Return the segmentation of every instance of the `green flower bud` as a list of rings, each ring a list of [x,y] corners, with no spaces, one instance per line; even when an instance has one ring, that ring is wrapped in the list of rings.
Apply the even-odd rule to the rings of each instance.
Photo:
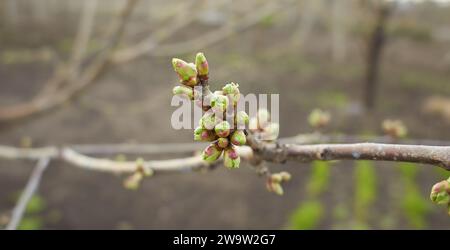
[[[278,195],[283,195],[284,193],[283,189],[280,183],[272,181],[272,178],[268,178],[267,182],[266,183],[266,187],[268,191],[273,192]]]
[[[203,160],[209,162],[207,163],[211,163],[217,160],[220,156],[223,150],[222,148],[218,147],[219,146],[214,143],[212,143],[203,151],[202,156]]]
[[[172,64],[175,71],[178,75],[182,83],[188,86],[195,86],[197,83],[197,72],[196,67],[193,63],[188,63],[182,60],[177,58],[173,58],[172,60]]]
[[[228,105],[228,99],[226,96],[220,95],[213,95],[213,97],[211,99],[211,105],[212,109],[216,112],[220,112],[221,113],[225,111]]]
[[[213,112],[206,112],[200,120],[199,123],[200,126],[208,130],[213,130],[216,125],[217,124],[215,116]]]
[[[270,176],[271,182],[276,183],[281,183],[283,179],[282,175],[278,173],[279,174],[273,174]]]
[[[237,130],[233,132],[231,136],[231,143],[237,146],[241,146],[246,144],[246,136],[243,130]]]
[[[283,181],[289,181],[291,178],[291,174],[285,171],[283,171],[279,173],[281,176]]]
[[[232,82],[225,85],[222,90],[223,90],[224,95],[228,96],[232,102],[233,104],[237,104],[237,103],[239,100],[240,96],[239,85]]]
[[[329,112],[323,111],[319,109],[314,109],[310,114],[308,117],[308,121],[311,127],[316,128],[320,128],[325,126],[329,123],[330,119],[331,116],[330,116]]]
[[[229,142],[228,138],[219,138],[217,142],[218,146],[222,148],[226,148],[229,144]]]
[[[197,141],[212,141],[216,139],[216,137],[212,130],[208,130],[201,127],[197,127],[194,131],[194,140]]]
[[[135,173],[128,177],[124,180],[123,184],[126,189],[135,190],[139,187],[141,180],[142,182],[143,177],[142,173],[138,172]]]
[[[192,100],[194,96],[194,92],[192,88],[185,86],[175,86],[173,89],[173,94],[179,96],[183,98],[188,98],[186,99]]]
[[[230,147],[224,150],[224,165],[228,168],[232,169],[233,168],[239,168],[240,160],[240,158],[235,148],[234,147]]]
[[[230,124],[226,121],[222,121],[216,125],[214,129],[217,136],[222,137],[228,137],[230,133]]]
[[[434,202],[438,204],[446,204],[450,203],[450,185],[449,181],[445,180],[435,184],[432,188],[431,194],[430,195],[430,199]]]
[[[249,118],[248,114],[244,111],[238,111],[236,115],[236,122],[238,126],[238,128],[242,129],[249,123]],[[241,127],[242,125],[242,128]]]
[[[209,72],[208,62],[207,62],[206,58],[203,53],[197,53],[196,56],[195,62],[197,71],[198,71],[199,76],[207,76]]]
[[[406,127],[401,120],[390,120],[388,119],[383,121],[382,126],[384,133],[394,138],[402,138],[406,136],[407,134],[407,129]]]

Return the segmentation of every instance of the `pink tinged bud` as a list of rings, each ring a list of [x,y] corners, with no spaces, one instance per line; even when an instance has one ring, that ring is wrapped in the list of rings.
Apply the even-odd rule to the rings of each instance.
[[[197,83],[197,71],[195,65],[191,63],[188,63],[180,59],[174,58],[172,60],[172,64],[175,71],[179,77],[181,82],[186,85],[189,86],[195,86]]]
[[[329,113],[330,112],[323,111],[320,109],[314,109],[310,114],[308,117],[308,121],[311,127],[316,128],[320,128],[326,126],[329,122],[331,117]]]
[[[202,156],[203,160],[208,162],[211,163],[217,160],[220,156],[223,150],[214,143],[212,143],[203,151]]]
[[[197,53],[195,61],[197,71],[198,71],[199,76],[207,76],[209,72],[208,62],[207,62],[206,58],[203,53]]]
[[[217,136],[224,138],[224,137],[228,137],[230,133],[230,124],[226,121],[222,121],[216,125],[214,129]]]
[[[234,147],[230,147],[226,149],[225,148],[224,157],[224,165],[228,168],[232,169],[233,168],[238,168],[240,163],[240,158],[237,152]]]
[[[194,96],[194,93],[192,88],[185,86],[177,86],[173,88],[173,94],[179,96],[183,98],[188,98],[186,99],[192,100]]]
[[[243,130],[237,130],[232,134],[231,139],[231,143],[237,146],[241,146],[246,144],[246,136]]]
[[[211,106],[214,111],[220,113],[225,112],[228,105],[228,99],[226,96],[220,95],[214,95],[211,99]]]
[[[194,140],[197,141],[212,141],[216,139],[216,137],[213,131],[205,129],[201,127],[197,127],[194,132]]]
[[[218,146],[222,148],[226,148],[229,144],[229,142],[228,138],[219,138],[217,142]]]

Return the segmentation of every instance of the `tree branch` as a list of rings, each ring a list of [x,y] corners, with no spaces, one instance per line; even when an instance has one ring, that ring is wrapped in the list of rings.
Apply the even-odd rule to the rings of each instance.
[[[27,205],[39,186],[43,172],[44,172],[49,164],[50,160],[49,158],[41,158],[38,162],[32,173],[26,186],[20,197],[18,202],[13,210],[11,219],[6,228],[8,230],[14,230],[17,228],[21,221]]]
[[[429,164],[438,166],[450,171],[450,146],[435,146],[413,145],[373,143],[334,144],[296,145],[298,144],[286,144],[266,143],[258,141],[250,135],[247,140],[257,156],[265,161],[280,162],[284,162],[290,160],[305,162],[316,160],[363,160],[386,161],[399,161],[408,162]]]

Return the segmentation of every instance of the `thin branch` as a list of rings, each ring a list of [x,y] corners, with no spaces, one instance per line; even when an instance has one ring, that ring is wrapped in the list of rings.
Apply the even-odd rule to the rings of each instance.
[[[27,206],[27,205],[39,186],[43,172],[45,171],[49,164],[50,160],[49,158],[41,158],[37,163],[31,175],[25,188],[20,197],[18,202],[13,210],[11,219],[6,228],[8,230],[15,230],[19,225]]]
[[[53,85],[58,86],[65,81],[69,81],[66,87],[59,91],[50,95],[43,94],[39,94],[29,102],[18,104],[13,106],[0,108],[0,122],[7,122],[24,118],[47,111],[60,105],[66,102],[97,79],[104,73],[106,68],[110,65],[110,58],[116,48],[124,33],[126,23],[133,9],[137,2],[137,0],[128,0],[119,16],[118,20],[112,24],[111,31],[107,43],[103,49],[83,72],[81,72],[79,77],[72,78],[70,73],[72,70],[67,70],[64,66],[57,67],[53,76],[45,85]]]

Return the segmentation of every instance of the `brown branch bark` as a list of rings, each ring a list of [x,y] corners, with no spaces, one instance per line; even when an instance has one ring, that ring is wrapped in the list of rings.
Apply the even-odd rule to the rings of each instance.
[[[302,162],[307,162],[315,160],[362,160],[385,161],[391,161],[408,162],[429,164],[438,166],[450,171],[450,146],[435,146],[413,145],[394,144],[372,143],[333,144],[300,145],[294,144],[286,144],[266,143],[258,141],[251,136],[247,136],[250,147],[254,150],[256,156],[265,161],[278,162],[284,162],[290,160]]]

